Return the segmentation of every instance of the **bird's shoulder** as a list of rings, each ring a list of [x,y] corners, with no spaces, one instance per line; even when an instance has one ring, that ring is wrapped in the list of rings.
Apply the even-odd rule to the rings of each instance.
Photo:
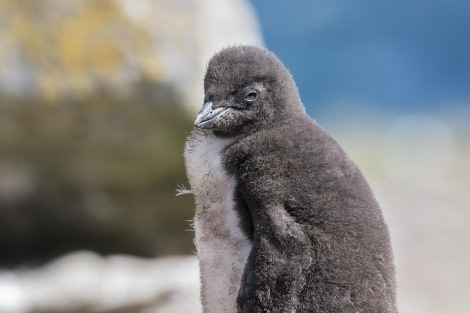
[[[359,170],[335,140],[314,121],[308,118],[299,119],[292,123],[287,123],[277,127],[270,128],[243,138],[228,146],[223,152],[223,161],[226,169],[245,185],[247,189],[265,190],[266,198],[282,195],[287,196],[294,191],[299,194],[317,194],[321,188],[323,194],[334,193],[341,189],[349,189],[348,185],[354,182],[360,182],[362,178]]]
[[[339,158],[343,157],[344,153],[337,143],[312,119],[307,117],[273,127],[267,128],[239,139],[225,149],[223,153],[223,158],[227,167],[230,171],[253,170],[269,173],[274,171],[279,173],[283,170],[287,170],[293,172],[320,164],[319,160],[326,157],[329,154],[328,158],[332,160],[332,156]]]

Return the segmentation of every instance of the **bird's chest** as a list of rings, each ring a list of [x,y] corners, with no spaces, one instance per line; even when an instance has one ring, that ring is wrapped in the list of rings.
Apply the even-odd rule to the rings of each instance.
[[[241,279],[248,255],[251,249],[251,243],[240,227],[240,220],[236,210],[234,198],[236,183],[235,178],[227,173],[222,164],[221,155],[224,148],[234,141],[229,139],[220,139],[210,134],[195,133],[188,141],[185,150],[186,165],[188,178],[195,197],[196,210],[194,219],[195,239],[200,265],[202,284],[202,295],[205,312],[236,312],[236,298],[241,283]]]

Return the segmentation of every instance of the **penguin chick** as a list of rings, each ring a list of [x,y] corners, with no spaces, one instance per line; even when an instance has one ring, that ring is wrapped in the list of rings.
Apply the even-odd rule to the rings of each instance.
[[[188,139],[185,149],[185,160],[188,178],[195,197],[195,242],[200,262],[203,307],[205,313],[242,312],[389,313],[396,312],[394,272],[389,234],[378,205],[367,183],[359,170],[335,141],[313,120],[307,116],[296,86],[289,72],[275,55],[262,48],[253,46],[235,46],[220,51],[210,60],[204,80],[205,102],[195,121],[196,128]]]

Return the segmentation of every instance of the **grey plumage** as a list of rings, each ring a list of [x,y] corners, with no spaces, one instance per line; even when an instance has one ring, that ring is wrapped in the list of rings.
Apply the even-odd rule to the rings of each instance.
[[[396,312],[394,270],[388,231],[377,203],[367,183],[359,170],[335,141],[314,121],[307,116],[294,82],[289,72],[275,55],[262,48],[251,46],[237,46],[222,50],[210,60],[204,81],[205,103],[195,122],[198,128],[188,140],[185,155],[188,175],[196,202],[196,244],[200,253],[205,312],[225,311],[230,312],[335,312],[389,313]],[[223,259],[224,250],[219,247],[233,244],[233,238],[243,238],[230,251],[246,250],[248,255],[235,264],[242,269],[232,272],[230,281],[236,293],[231,303],[209,304],[212,296],[220,297],[209,288],[215,278],[205,279],[214,260],[212,253]],[[223,142],[213,158],[204,152],[213,142]],[[209,170],[212,162],[220,162],[220,169]],[[219,179],[215,172],[222,170],[224,179]],[[234,212],[236,219],[226,217]],[[233,230],[243,235],[232,236]]]

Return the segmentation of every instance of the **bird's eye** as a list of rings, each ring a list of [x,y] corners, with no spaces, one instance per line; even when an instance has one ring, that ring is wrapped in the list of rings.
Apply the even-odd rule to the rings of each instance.
[[[258,95],[259,94],[255,91],[251,91],[249,92],[244,96],[244,100],[245,102],[249,102],[249,103],[253,102],[257,99]]]

